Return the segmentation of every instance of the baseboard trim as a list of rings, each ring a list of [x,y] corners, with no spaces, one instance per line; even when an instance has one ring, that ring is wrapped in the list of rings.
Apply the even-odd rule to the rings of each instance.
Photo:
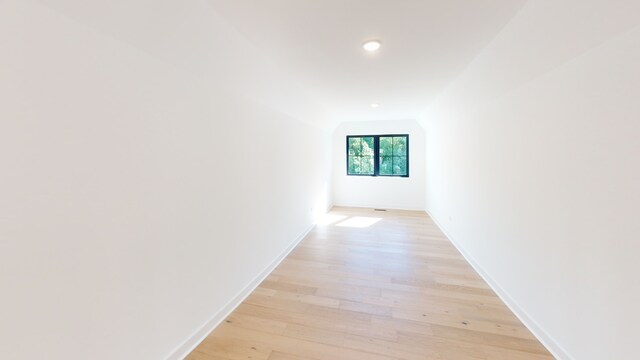
[[[427,214],[462,255],[465,259],[516,316],[548,350],[557,360],[573,360],[574,358],[570,356],[566,350],[556,341],[506,292],[480,265],[446,230],[432,213],[426,209]]]
[[[350,204],[336,203],[332,205],[337,207],[341,207],[364,208],[377,208],[393,210],[419,211],[425,212],[424,211],[426,210],[423,208],[404,207],[400,206],[388,206],[377,204],[376,205],[372,204]]]
[[[312,225],[299,236],[270,264],[261,272],[235,296],[217,313],[211,318],[166,358],[166,360],[181,360],[185,358],[226,318],[255,290],[258,286],[288,255],[307,235],[316,225]]]

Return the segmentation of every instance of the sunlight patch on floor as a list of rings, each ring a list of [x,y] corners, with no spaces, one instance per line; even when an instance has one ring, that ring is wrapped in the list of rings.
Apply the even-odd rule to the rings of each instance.
[[[382,220],[382,218],[374,217],[365,217],[355,216],[341,222],[336,225],[337,226],[345,227],[364,228],[368,227]]]

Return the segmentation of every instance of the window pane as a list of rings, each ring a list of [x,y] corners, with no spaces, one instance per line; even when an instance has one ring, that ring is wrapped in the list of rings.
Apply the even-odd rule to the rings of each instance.
[[[348,174],[357,175],[373,175],[374,173],[373,156],[348,156]]]
[[[374,154],[374,138],[372,137],[363,137],[362,140],[362,154],[368,156],[373,156]]]
[[[389,137],[380,137],[379,143],[380,149],[379,151],[381,156],[383,156],[392,155],[392,149],[393,147],[392,142],[393,138]]]
[[[361,139],[362,138],[349,138],[349,155],[361,155],[362,146]]]
[[[370,157],[363,157],[362,160],[362,170],[361,174],[373,175],[374,173],[374,167],[373,156],[368,156]]]
[[[394,137],[393,140],[393,155],[400,156],[406,156],[406,148],[407,150],[406,143],[406,137]]]
[[[381,156],[380,159],[380,167],[379,171],[381,175],[393,175],[392,158],[388,156]]]
[[[407,175],[407,158],[404,156],[400,157],[394,157],[393,159],[394,175]]]
[[[348,156],[348,174],[352,174],[355,173],[355,169],[354,158],[353,156]]]
[[[369,172],[369,165],[367,159],[363,157],[362,159],[361,157],[361,163],[360,174],[368,174]]]

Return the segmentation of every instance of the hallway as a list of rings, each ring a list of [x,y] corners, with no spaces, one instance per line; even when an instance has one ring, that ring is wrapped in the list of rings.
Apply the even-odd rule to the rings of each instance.
[[[455,360],[475,359],[496,360],[554,359],[475,272],[429,217],[424,212],[335,207],[306,237],[246,300],[191,353],[189,360],[224,360],[247,359],[261,360],[326,359],[432,359]]]

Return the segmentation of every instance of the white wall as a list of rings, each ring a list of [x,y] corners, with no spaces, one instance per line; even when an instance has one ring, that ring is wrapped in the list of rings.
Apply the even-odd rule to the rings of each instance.
[[[457,244],[560,359],[637,359],[638,324],[640,320],[640,263],[637,259],[640,252],[640,140],[640,2],[634,0],[568,1],[539,0],[529,2],[423,116],[427,137],[427,209]]]
[[[425,158],[424,130],[416,120],[393,120],[389,121],[374,121],[342,122],[333,133],[333,153],[332,157],[333,173],[332,189],[334,205],[345,206],[368,207],[396,209],[424,210],[425,178],[424,168]],[[409,177],[384,177],[346,176],[346,135],[382,135],[384,134],[409,134]]]
[[[312,124],[322,122],[322,113],[280,68],[270,63],[202,1],[159,2],[138,0],[98,2],[9,0],[0,3],[0,209],[0,359],[164,359],[172,354],[220,310],[312,225],[312,212],[328,207],[330,133]]]

